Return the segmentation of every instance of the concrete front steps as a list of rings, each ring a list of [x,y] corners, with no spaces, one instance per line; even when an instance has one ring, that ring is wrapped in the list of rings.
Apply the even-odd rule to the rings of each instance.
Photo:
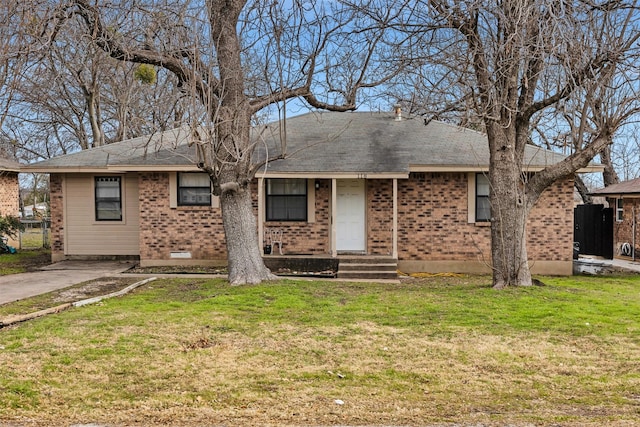
[[[360,280],[398,280],[397,267],[397,259],[389,257],[375,256],[340,256],[339,261],[337,275],[337,279]]]

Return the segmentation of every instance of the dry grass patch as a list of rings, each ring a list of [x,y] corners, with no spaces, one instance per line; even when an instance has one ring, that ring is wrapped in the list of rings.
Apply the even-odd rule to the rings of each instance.
[[[0,421],[51,425],[97,422],[120,425],[422,425],[448,423],[499,425],[625,426],[640,423],[640,342],[636,334],[616,333],[613,325],[604,333],[569,333],[573,320],[559,317],[555,327],[525,327],[525,320],[494,332],[455,312],[457,306],[478,316],[495,316],[494,293],[478,280],[466,288],[459,284],[445,293],[442,284],[394,285],[287,282],[233,289],[221,282],[161,281],[136,290],[133,295],[0,331]],[[551,295],[565,296],[558,287],[510,297],[538,298],[543,313]],[[191,293],[180,301],[176,289]],[[510,316],[522,315],[510,305]],[[625,300],[636,310],[637,300]]]
[[[25,299],[8,304],[0,305],[0,319],[12,315],[30,313],[54,307],[66,303],[74,302],[98,296],[106,295],[121,290],[134,283],[140,280],[139,278],[127,277],[106,277],[74,285],[66,288],[60,289],[44,294]]]

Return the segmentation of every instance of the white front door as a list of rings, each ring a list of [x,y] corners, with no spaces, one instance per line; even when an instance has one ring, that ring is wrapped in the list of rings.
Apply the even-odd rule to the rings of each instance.
[[[339,251],[366,251],[365,214],[365,181],[357,179],[346,179],[344,180],[337,180],[337,188],[336,201],[337,205],[336,214],[336,230],[337,234],[336,243],[336,249]]]

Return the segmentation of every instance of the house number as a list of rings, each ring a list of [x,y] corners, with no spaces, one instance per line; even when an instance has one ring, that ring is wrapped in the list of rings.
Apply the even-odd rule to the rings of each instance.
[[[367,178],[367,174],[365,173],[359,173],[357,176],[358,179],[365,179]]]

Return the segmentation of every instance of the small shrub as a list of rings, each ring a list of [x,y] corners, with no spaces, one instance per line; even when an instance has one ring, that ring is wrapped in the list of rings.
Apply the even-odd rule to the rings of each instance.
[[[15,238],[18,232],[24,230],[24,226],[17,217],[8,215],[6,216],[0,216],[0,236],[7,236]]]

